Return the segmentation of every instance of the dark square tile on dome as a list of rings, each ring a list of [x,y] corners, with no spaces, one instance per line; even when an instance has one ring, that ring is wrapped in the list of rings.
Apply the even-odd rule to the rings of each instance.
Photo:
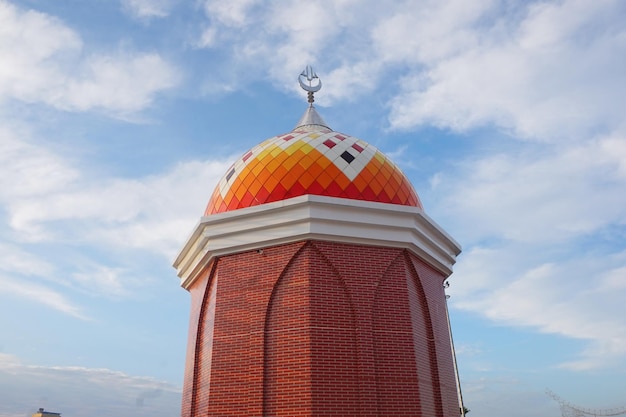
[[[354,156],[347,151],[345,151],[340,155],[341,157],[341,158],[345,160],[348,164],[352,162],[355,158]]]

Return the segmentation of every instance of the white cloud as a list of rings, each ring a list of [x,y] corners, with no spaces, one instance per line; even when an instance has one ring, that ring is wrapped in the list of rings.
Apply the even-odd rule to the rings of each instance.
[[[142,19],[161,18],[168,16],[174,1],[175,0],[121,0],[122,5],[124,10],[137,17]]]
[[[46,286],[30,282],[0,273],[0,294],[6,294],[15,297],[23,298],[39,305],[46,306],[79,319],[87,320],[88,318],[83,311],[83,309],[75,304],[60,292],[54,290]]]
[[[537,416],[560,416],[559,406],[541,391],[538,391],[517,379],[508,377],[491,377],[465,381],[463,391],[464,404],[472,411],[467,415],[498,416],[522,417],[530,415]]]
[[[626,355],[626,309],[619,300],[626,296],[623,286],[619,285],[626,264],[620,232],[626,224],[626,177],[622,169],[626,158],[621,145],[624,141],[618,134],[578,144],[551,147],[543,145],[520,144],[515,152],[488,155],[466,160],[454,170],[437,173],[435,191],[440,198],[431,209],[443,216],[442,221],[451,225],[455,238],[464,243],[465,249],[452,279],[454,291],[453,305],[507,325],[532,327],[539,331],[587,341],[587,349],[576,359],[560,365],[566,368],[580,370],[617,365]]]
[[[172,259],[202,213],[215,185],[228,166],[230,162],[208,161],[191,161],[177,165],[167,172],[143,178],[91,178],[58,153],[39,145],[29,132],[13,123],[7,123],[0,130],[0,207],[4,226],[0,231],[4,241],[0,246],[0,293],[38,303],[79,319],[87,319],[87,313],[72,297],[83,294],[117,299],[132,295],[132,290],[147,284],[151,278],[138,272],[129,262],[116,255],[116,266],[107,265],[100,256],[117,248],[137,249]],[[45,247],[54,242],[54,252]],[[76,250],[77,244],[83,245],[83,250]]]
[[[626,62],[626,38],[620,16],[624,4],[617,1],[588,2],[571,0],[562,2],[540,3],[530,5],[523,20],[500,20],[491,28],[478,28],[472,32],[475,39],[463,48],[441,60],[424,61],[425,70],[408,74],[403,80],[403,91],[392,101],[391,124],[398,128],[408,128],[423,124],[432,124],[457,130],[465,130],[478,126],[494,124],[511,131],[517,136],[545,141],[558,141],[584,138],[598,130],[610,131],[624,124],[617,105],[626,88],[626,79],[621,70]]]
[[[168,383],[151,378],[134,376],[111,370],[76,367],[51,366],[47,367],[22,364],[18,358],[0,354],[0,384],[4,387],[2,411],[6,415],[32,415],[40,406],[50,411],[60,412],[64,415],[97,415],[105,417],[125,415],[163,417],[169,417],[180,412],[180,389]]]
[[[626,296],[624,287],[612,285],[619,275],[622,279],[626,263],[626,253],[608,254],[581,254],[574,250],[561,249],[566,253],[548,264],[541,258],[548,257],[557,258],[558,248],[542,246],[538,248],[525,244],[499,244],[491,248],[477,247],[467,248],[452,278],[452,307],[477,313],[495,322],[511,326],[522,326],[531,327],[543,332],[586,341],[588,347],[575,359],[559,365],[577,371],[618,365],[626,355],[626,324],[623,319],[626,314],[625,306],[619,301]]]
[[[30,103],[44,103],[60,109],[73,111],[102,110],[118,115],[122,115],[139,111],[151,104],[158,93],[176,85],[180,79],[179,70],[155,53],[132,52],[122,51],[111,54],[94,53],[85,57],[83,44],[78,34],[53,17],[33,10],[24,11],[4,1],[0,1],[0,59],[3,63],[0,73],[0,103],[12,99]]]
[[[216,0],[205,0],[203,5],[205,13],[210,19],[227,26],[240,27],[246,25],[249,17],[248,14],[254,5],[259,4],[259,0],[231,0],[227,2]]]
[[[584,140],[597,133],[609,133],[624,126],[623,117],[619,104],[626,89],[626,78],[622,69],[626,63],[626,36],[622,23],[624,4],[618,0],[592,2],[577,0],[513,3],[495,0],[467,1],[456,0],[382,3],[347,1],[320,3],[293,0],[282,2],[257,3],[250,1],[230,3],[208,1],[204,3],[210,22],[198,43],[202,45],[221,48],[229,53],[227,84],[236,85],[268,75],[286,90],[298,91],[293,77],[308,63],[317,66],[326,87],[316,98],[321,105],[354,98],[377,90],[391,91],[389,122],[393,129],[410,129],[426,124],[459,131],[494,125],[521,138],[549,142]]]
[[[460,232],[468,234],[459,237],[465,241],[470,239],[474,242],[493,237],[536,243],[561,242],[565,240],[594,233],[612,225],[626,224],[626,195],[621,191],[626,187],[624,141],[615,136],[590,141],[579,145],[551,147],[522,147],[516,152],[489,155],[473,160],[466,161],[454,177],[439,173],[437,191],[443,198],[436,209],[450,217],[450,221],[460,220],[472,223],[472,229],[459,226]]]
[[[230,161],[191,161],[179,165],[162,174],[138,179],[108,179],[101,183],[86,184],[79,182],[70,183],[52,193],[12,202],[9,209],[10,223],[14,229],[32,240],[64,238],[99,245],[111,245],[144,249],[173,257],[185,238],[191,231],[193,224],[189,224],[189,219],[199,219],[215,185],[229,166]]]
[[[153,102],[155,94],[163,90],[174,87],[178,82],[179,76],[176,69],[156,54],[126,54],[122,53],[117,56],[94,56],[84,61],[83,66],[83,73],[81,77],[68,81],[60,93],[59,97],[50,100],[50,104],[70,110],[82,111],[101,108],[121,113],[131,113],[142,109],[148,106]]]

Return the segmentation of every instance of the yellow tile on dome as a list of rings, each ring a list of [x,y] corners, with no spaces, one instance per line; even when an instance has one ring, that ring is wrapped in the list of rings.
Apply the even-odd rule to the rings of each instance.
[[[260,161],[254,161],[255,163],[251,168],[250,170],[254,176],[258,176],[263,169],[264,169],[264,165],[260,163],[258,162]]]
[[[284,161],[291,156],[289,155],[283,151],[277,155],[276,155],[275,159],[280,162],[282,163]]]
[[[301,150],[305,153],[307,154],[316,149],[315,148],[315,147],[308,143],[304,142],[302,142],[303,146],[302,144]]]
[[[314,163],[314,159],[312,158],[307,154],[302,158],[299,160],[299,164],[305,169],[307,169]]]
[[[332,161],[318,151],[316,151],[318,154],[316,158],[315,158],[317,163],[324,169],[325,169],[331,165],[332,163]],[[312,155],[314,155],[313,152]]]
[[[285,159],[281,165],[282,166],[288,170],[288,171],[293,168],[293,166],[297,164],[299,160],[303,155],[300,153],[296,153],[295,155],[291,155],[291,156]]]
[[[281,161],[280,161],[276,158],[274,158],[267,163],[266,167],[270,172],[274,172],[277,168],[277,167],[281,165]]]
[[[257,159],[261,160],[262,161],[263,159],[271,154],[271,151],[277,146],[273,145],[275,146],[268,146],[264,149],[257,155]]]
[[[299,141],[294,141],[296,142],[292,142],[288,147],[287,146],[284,150],[285,153],[290,156],[299,151],[303,144],[303,142]]]
[[[274,158],[275,157],[283,151],[280,147],[275,147],[270,152],[270,156],[271,154]]]
[[[374,155],[374,157],[379,163],[384,164],[384,163],[386,159],[384,155],[379,151],[377,151]]]

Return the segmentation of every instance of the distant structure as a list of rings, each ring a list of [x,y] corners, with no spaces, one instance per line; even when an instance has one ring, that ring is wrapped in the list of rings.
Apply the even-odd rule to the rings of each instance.
[[[45,411],[44,408],[39,408],[38,412],[32,414],[32,417],[57,417],[61,415],[61,413],[52,412],[48,411]]]
[[[562,417],[597,417],[626,415],[626,406],[609,409],[593,409],[576,406],[566,401],[550,390],[546,390],[546,394],[555,400],[560,406]]]
[[[463,414],[456,378],[444,287],[461,246],[426,214],[410,181],[390,159],[373,146],[357,138],[332,130],[313,107],[314,95],[321,87],[320,79],[309,66],[298,79],[308,95],[308,107],[293,131],[267,139],[247,152],[230,167],[216,187],[201,220],[174,263],[182,286],[191,293],[191,312],[182,405],[182,417],[252,416],[399,417],[406,416],[457,417]]]

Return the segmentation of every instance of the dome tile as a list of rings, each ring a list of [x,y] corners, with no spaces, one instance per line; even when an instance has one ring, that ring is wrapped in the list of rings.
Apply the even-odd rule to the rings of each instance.
[[[315,181],[314,181],[306,188],[309,192],[309,194],[319,195],[323,195],[325,189],[319,182]]]
[[[318,175],[317,176],[317,181],[323,188],[327,188],[334,180],[328,172],[324,171],[323,171]]]
[[[362,197],[363,196],[365,200],[370,201],[375,201],[377,197],[376,193],[372,192],[374,191],[369,186],[368,184],[361,192]]]
[[[298,181],[304,188],[305,190],[309,188],[309,186],[316,180],[310,172],[305,171],[299,178]]]
[[[262,202],[266,201],[270,194],[266,187],[264,186],[260,188],[261,189],[257,192],[256,199],[258,200],[259,204],[262,204]]]
[[[287,170],[285,166],[282,165],[278,167],[274,171],[272,175],[272,177],[276,178],[279,182],[287,175],[289,171]]]
[[[272,175],[268,168],[266,167],[264,167],[257,177],[259,181],[260,181],[263,183],[267,182],[267,181],[271,176]]]
[[[410,183],[397,167],[373,146],[359,139],[323,128],[308,127],[271,138],[248,151],[231,166],[216,188],[204,214],[211,214],[279,200],[305,194],[312,194],[407,205],[420,206],[419,200]]]
[[[270,192],[269,202],[278,201],[285,199],[286,190],[284,186],[283,185],[279,183],[271,190],[268,189]]]

